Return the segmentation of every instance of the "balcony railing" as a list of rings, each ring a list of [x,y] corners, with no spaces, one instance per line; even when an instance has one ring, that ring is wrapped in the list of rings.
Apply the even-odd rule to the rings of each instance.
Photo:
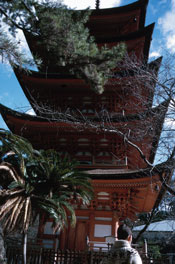
[[[104,156],[96,157],[90,157],[92,156],[86,157],[79,157],[77,156],[76,158],[78,161],[80,165],[98,166],[109,166],[122,167],[126,167],[128,165],[127,162],[127,157],[125,157],[122,159],[116,159],[109,157]]]

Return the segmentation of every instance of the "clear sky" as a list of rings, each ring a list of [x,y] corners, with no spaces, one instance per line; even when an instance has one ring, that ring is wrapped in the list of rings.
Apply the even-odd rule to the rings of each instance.
[[[150,60],[164,54],[164,49],[168,49],[169,53],[175,53],[175,0],[149,0],[149,2],[147,10],[146,25],[148,25],[154,22],[156,23],[155,25],[150,52]],[[25,97],[19,84],[17,80],[10,67],[7,65],[0,63],[0,103],[18,111],[25,111],[31,108],[30,107],[29,103]],[[83,9],[88,7],[95,8],[95,0],[64,0],[64,3],[70,7],[79,9]],[[100,0],[100,8],[106,8],[118,6],[126,5],[130,3],[135,2],[134,0]],[[0,128],[7,128],[1,117],[0,118]]]

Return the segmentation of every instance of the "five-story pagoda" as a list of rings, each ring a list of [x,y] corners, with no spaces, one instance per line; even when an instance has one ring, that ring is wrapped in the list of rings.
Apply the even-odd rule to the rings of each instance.
[[[94,198],[88,207],[81,204],[75,204],[77,223],[75,228],[69,227],[55,236],[52,232],[51,228],[52,218],[43,226],[41,218],[38,234],[39,238],[50,243],[52,248],[85,250],[88,238],[92,247],[105,245],[106,238],[114,236],[118,222],[126,218],[135,219],[138,213],[151,211],[158,203],[162,193],[159,171],[155,169],[150,169],[138,150],[126,141],[126,135],[144,154],[147,160],[153,163],[168,103],[164,102],[160,105],[154,108],[152,104],[154,93],[147,89],[143,83],[132,86],[136,77],[132,71],[114,70],[104,88],[104,92],[98,94],[91,89],[91,85],[82,78],[78,78],[77,75],[68,73],[65,68],[56,66],[54,54],[50,53],[43,45],[40,39],[28,32],[24,32],[28,44],[33,55],[42,58],[42,64],[38,71],[31,71],[27,72],[16,67],[14,70],[21,87],[35,112],[36,116],[20,113],[1,105],[0,111],[9,129],[14,133],[28,139],[36,149],[56,149],[63,157],[66,153],[70,158],[79,161],[79,169],[87,171],[91,179],[94,190]],[[148,0],[139,0],[129,5],[115,8],[92,10],[87,24],[90,34],[94,37],[99,49],[105,45],[111,48],[122,42],[126,44],[127,52],[130,58],[134,56],[137,62],[147,64],[150,44],[154,24],[145,27],[145,17]],[[161,58],[149,65],[150,69],[158,70]]]

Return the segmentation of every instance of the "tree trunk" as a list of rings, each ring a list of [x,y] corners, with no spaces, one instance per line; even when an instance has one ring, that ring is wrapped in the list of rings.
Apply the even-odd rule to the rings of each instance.
[[[23,264],[27,264],[27,232],[25,231],[23,231]]]

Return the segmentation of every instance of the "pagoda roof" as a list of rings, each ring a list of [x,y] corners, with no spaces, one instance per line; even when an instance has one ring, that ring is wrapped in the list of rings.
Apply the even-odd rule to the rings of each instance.
[[[76,78],[70,75],[64,76],[57,74],[48,74],[40,72],[30,70],[26,71],[27,70],[16,67],[15,66],[14,71],[24,93],[35,111],[37,115],[41,115],[46,116],[46,113],[42,113],[41,106],[43,106],[51,110],[56,111],[61,105],[59,104],[60,98],[63,98],[63,96],[76,98],[76,94],[83,96],[89,96],[97,99],[92,99],[99,102],[101,97],[111,93],[115,96],[119,89],[120,93],[121,92],[124,82],[128,82],[128,78],[131,78],[131,84],[133,81],[134,75],[126,71],[126,73],[117,73],[116,78],[110,79],[108,83],[106,84],[104,93],[100,97],[95,93],[84,80]],[[150,107],[151,107],[154,94],[154,84],[152,84],[152,88],[149,92],[147,88],[147,94],[144,98],[144,105],[147,101]],[[160,63],[160,58],[150,64],[149,68],[154,68],[155,66],[154,72],[158,72],[158,61]],[[126,76],[126,74],[130,74],[130,76]],[[143,90],[143,87],[139,88]],[[66,108],[66,101],[65,106]],[[67,101],[68,104],[68,98]]]
[[[126,43],[127,50],[128,54],[132,55],[135,54],[135,55],[139,60],[142,60],[147,61],[148,60],[149,50],[150,49],[151,38],[152,38],[153,29],[154,29],[154,23],[148,26],[141,29],[141,30],[138,30],[139,31],[132,32],[122,36],[113,36],[108,38],[103,38],[103,36],[99,38],[96,38],[96,40],[95,40],[98,46],[100,47],[104,45],[110,46],[109,47],[115,46],[121,42],[123,42]],[[42,44],[38,44],[38,37],[37,36],[34,36],[31,33],[24,32],[25,36],[32,54],[38,58],[38,57],[42,59],[42,65],[40,66],[40,69],[41,71],[46,71],[46,68],[45,68],[47,64],[47,73],[56,73],[56,72],[59,72],[59,67],[58,66],[55,66],[56,63],[56,61],[54,61],[54,57],[52,56],[52,64],[51,65],[49,64],[48,66],[47,63],[48,63],[48,56],[50,56],[48,52],[45,50],[45,47]],[[39,43],[41,43],[41,38]]]
[[[118,217],[122,219],[128,217],[132,219],[137,218],[136,216],[138,213],[149,212],[154,208],[158,206],[166,190],[163,187],[160,174],[166,171],[172,171],[172,160],[167,160],[166,162],[145,168],[146,169],[130,170],[125,169],[119,170],[114,169],[112,170],[94,169],[86,171],[89,175],[92,180],[92,184],[96,194],[97,200],[99,190],[102,197],[103,193],[109,193],[113,195],[113,199],[117,202],[118,210]],[[166,177],[167,182],[171,179],[172,173],[167,172]]]
[[[106,179],[111,180],[116,179],[120,180],[117,182],[122,184],[126,183],[127,185],[127,179],[132,179],[133,185],[137,182],[144,185],[146,182],[151,180],[155,175],[159,175],[160,174],[167,169],[171,171],[173,167],[172,165],[172,161],[170,160],[166,160],[168,161],[152,166],[147,166],[146,168],[132,169],[87,169],[86,172],[92,179],[97,180],[101,180]],[[156,176],[154,179],[155,181],[160,180],[160,178]]]
[[[59,115],[59,113],[52,113],[50,117],[51,118],[46,117],[38,116],[19,112],[11,109],[1,104],[0,105],[0,112],[2,115],[5,121],[12,119],[10,118],[16,119],[17,123],[19,119],[21,124],[21,122],[26,122],[27,120],[29,127],[30,125],[30,121],[32,126],[38,123],[45,124],[46,124],[47,127],[49,123],[54,125],[55,126],[71,127],[73,124],[72,120],[68,118],[66,119],[66,114],[63,113],[63,115]],[[126,115],[120,114],[113,115],[109,121],[113,123],[111,124],[118,123],[123,123],[135,121],[142,121],[147,119],[148,118],[152,118],[157,117],[159,122],[163,119],[164,121],[164,117],[167,111],[168,103],[169,105],[169,100],[166,100],[159,105],[151,109],[138,114],[130,114]],[[101,119],[97,117],[89,117],[88,120],[93,122],[97,122],[97,123],[101,122]],[[79,118],[76,119],[83,122],[84,118]]]
[[[49,148],[53,148],[53,144],[58,149],[60,137],[67,135],[77,137],[77,134],[86,135],[93,135],[98,133],[98,135],[106,133],[111,138],[113,134],[116,137],[121,137],[116,134],[115,128],[123,133],[127,133],[129,128],[133,132],[135,128],[137,133],[144,134],[144,142],[147,142],[147,154],[151,162],[153,161],[156,152],[165,114],[167,110],[168,105],[168,101],[165,101],[157,107],[143,113],[133,115],[133,113],[125,117],[122,115],[117,118],[113,118],[110,124],[112,124],[113,130],[110,131],[98,128],[98,124],[100,124],[100,120],[92,121],[93,126],[89,126],[83,123],[81,119],[76,121],[73,119],[68,119],[63,115],[60,119],[52,117],[52,119],[29,115],[15,111],[0,104],[0,111],[3,118],[9,128],[12,132],[16,134],[24,137],[31,141],[35,148],[44,148],[43,144],[43,140],[47,143],[45,147]],[[151,123],[151,130],[145,134],[143,131],[146,127],[147,121],[149,126]],[[133,137],[133,141],[138,141],[137,136]],[[142,131],[138,132],[140,128]],[[97,126],[93,125],[97,123]]]
[[[109,46],[116,46],[118,42],[119,43],[122,42],[126,43],[127,51],[129,55],[135,54],[140,60],[143,58],[145,62],[146,61],[147,61],[149,53],[150,45],[152,37],[152,35],[155,23],[153,23],[148,26],[138,31],[132,32],[122,36],[116,37],[112,37],[107,39],[107,40],[103,38],[97,39],[96,40],[98,46],[102,46],[105,44]]]
[[[154,60],[149,63],[149,69],[155,71],[153,72],[157,75],[162,62],[163,57],[162,56],[158,57],[158,58]]]
[[[133,3],[124,6],[105,9],[100,9],[92,10],[87,26],[89,28],[91,36],[92,35],[96,37],[94,38],[98,38],[101,36],[107,38],[111,35],[115,36],[116,35],[122,35],[127,33],[136,31],[144,27],[145,21],[146,10],[148,2],[148,0],[140,0]]]
[[[164,191],[162,187],[161,179],[159,175],[168,168],[170,170],[171,165],[166,162],[165,163],[159,164],[152,167],[148,167],[144,169],[87,169],[86,171],[89,175],[92,180],[92,184],[95,191],[103,191],[108,192],[117,193],[119,201],[127,191],[127,195],[131,198],[129,206],[127,203],[126,216],[133,218],[137,213],[146,212],[150,211],[158,202]],[[34,134],[38,134],[44,127],[45,139],[44,141],[42,137],[42,146],[50,136],[54,138],[55,131],[59,133],[52,124],[55,122],[50,122],[45,119],[25,114],[22,114],[0,105],[0,109],[3,117],[13,132],[19,134],[26,135],[26,128],[29,129],[29,135],[32,130],[33,132],[31,139],[34,138]],[[48,126],[51,132],[45,131]],[[73,131],[69,131],[69,136],[70,138]],[[171,177],[168,172],[167,177]]]
[[[136,216],[138,213],[149,212],[154,208],[158,206],[162,198],[166,191],[167,190],[163,187],[160,175],[166,171],[166,181],[169,182],[172,176],[173,165],[174,161],[170,159],[165,162],[152,166],[150,166],[144,169],[133,170],[121,169],[123,170],[117,169],[119,170],[114,169],[112,170],[94,169],[86,171],[92,180],[93,187],[96,191],[97,194],[99,189],[102,192],[116,193],[116,199],[118,203],[119,209],[118,216],[122,218],[128,217],[132,219],[137,218]],[[120,205],[120,199],[124,202]]]
[[[146,11],[148,0],[140,0],[125,6],[109,8],[105,9],[98,9],[92,10],[87,26],[89,28],[90,32],[96,39],[105,38],[105,40],[111,37],[116,37],[121,35],[125,35],[132,32],[140,30],[144,27],[145,21]],[[24,31],[25,36],[33,55],[34,53],[35,55],[40,52],[39,47],[37,51],[35,50],[37,46],[35,42],[37,39],[28,32]],[[77,9],[76,12],[80,12]]]
[[[148,176],[143,178],[135,179],[131,179],[117,180],[119,179],[112,180],[106,179],[92,180],[92,185],[96,193],[99,189],[101,192],[112,193],[113,197],[114,211],[115,209],[115,201],[116,203],[117,214],[120,219],[123,219],[127,217],[131,219],[137,219],[137,214],[146,212],[150,212],[154,207],[157,207],[160,201],[160,197],[162,197],[165,192],[163,188],[158,174],[153,175],[155,176],[150,177]]]
[[[154,77],[151,83],[152,83],[152,88],[154,88],[150,90],[149,102],[149,106],[151,107],[153,103],[154,93],[155,89],[154,89],[156,86],[156,81],[155,81],[157,78],[160,67],[162,62],[162,58],[164,57],[161,56],[156,59],[150,62],[148,66],[149,71],[152,71],[155,78]]]

